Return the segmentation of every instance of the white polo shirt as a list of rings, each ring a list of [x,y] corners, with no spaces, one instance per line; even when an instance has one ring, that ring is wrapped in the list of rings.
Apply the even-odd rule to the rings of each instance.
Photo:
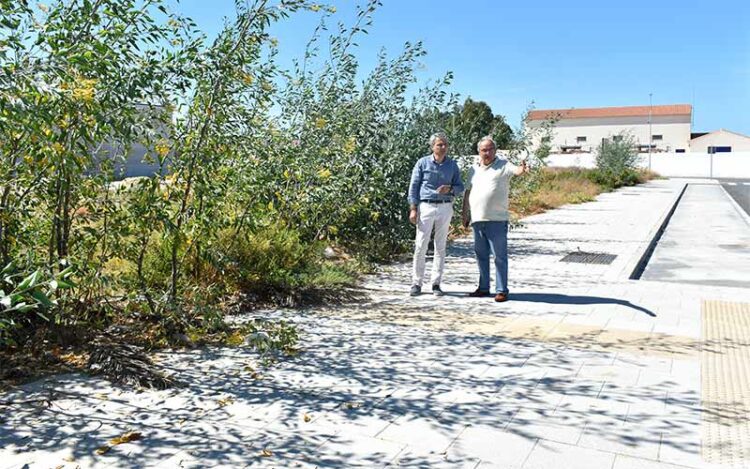
[[[472,222],[487,221],[509,221],[509,195],[510,179],[518,167],[508,161],[496,157],[493,163],[488,166],[483,166],[479,161],[471,167],[468,174],[466,188],[471,190],[469,197],[469,202]]]

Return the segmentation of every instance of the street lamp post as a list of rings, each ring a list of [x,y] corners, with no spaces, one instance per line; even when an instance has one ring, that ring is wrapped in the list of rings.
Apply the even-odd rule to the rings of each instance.
[[[649,133],[648,156],[648,167],[649,171],[651,170],[652,158],[651,160],[652,152],[652,143],[653,139],[652,134],[652,93],[649,93],[649,116],[648,120],[649,126]]]

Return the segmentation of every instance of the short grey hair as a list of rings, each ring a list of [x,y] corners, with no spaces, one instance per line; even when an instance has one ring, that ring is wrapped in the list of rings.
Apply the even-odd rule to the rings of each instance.
[[[483,137],[478,141],[477,146],[477,151],[483,142],[491,142],[493,146],[493,148],[497,149],[497,147],[496,143],[492,137],[488,135]]]
[[[430,148],[432,148],[438,139],[443,141],[447,144],[449,143],[448,140],[447,136],[442,132],[437,132],[433,134],[432,134],[429,139],[429,144]]]

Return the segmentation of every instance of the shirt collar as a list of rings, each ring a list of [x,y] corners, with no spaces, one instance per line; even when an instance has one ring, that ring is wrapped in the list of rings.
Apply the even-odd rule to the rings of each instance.
[[[445,157],[444,157],[442,162],[438,163],[435,157],[434,153],[430,155],[431,159],[432,162],[438,165],[440,165],[445,164],[448,160],[449,158],[447,154]]]
[[[488,168],[494,165],[498,159],[496,155],[491,162],[489,164],[485,165],[482,163],[482,159],[480,157],[478,160],[478,165],[483,168]]]

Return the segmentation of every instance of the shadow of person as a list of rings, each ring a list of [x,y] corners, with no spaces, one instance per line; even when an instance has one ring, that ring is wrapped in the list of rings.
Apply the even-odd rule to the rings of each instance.
[[[593,296],[582,296],[558,294],[546,293],[512,293],[509,299],[513,301],[522,301],[540,303],[557,304],[580,305],[609,304],[619,305],[631,308],[648,315],[652,317],[656,317],[655,313],[641,306],[636,305],[628,301],[619,299]]]

